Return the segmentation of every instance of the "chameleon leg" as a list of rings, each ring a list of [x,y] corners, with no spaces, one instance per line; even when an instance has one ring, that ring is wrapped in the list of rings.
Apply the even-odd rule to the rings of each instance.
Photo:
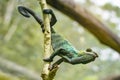
[[[64,61],[66,62],[74,65],[75,64],[79,64],[83,62],[84,62],[85,58],[86,57],[80,56],[82,57],[71,58],[71,59],[65,56],[63,56]]]
[[[59,66],[57,65],[60,65],[63,61],[63,59],[61,58],[54,63],[53,62],[52,66],[48,69],[51,70],[55,68]]]
[[[56,51],[52,53],[53,54],[49,57],[50,58],[42,59],[47,62],[52,62],[54,57],[57,55],[62,54],[60,53],[61,49],[60,49]]]
[[[56,61],[53,65],[54,66],[55,65],[59,65],[63,62],[63,58],[60,58],[60,59]]]
[[[85,58],[83,57],[79,57],[73,58],[69,58],[65,56],[62,56],[63,60],[66,62],[74,65],[75,64],[79,64],[83,62],[83,60],[81,60]]]
[[[79,63],[85,64],[91,62],[95,60],[96,56],[95,56],[91,54],[86,54],[78,57],[74,58],[73,58],[70,60],[67,59],[69,63],[74,64],[81,64]]]
[[[69,52],[63,49],[60,49],[58,50],[53,53],[52,54],[49,58],[45,59],[42,59],[47,62],[52,62],[54,57],[57,55],[58,55],[63,58],[60,59],[64,59],[61,61],[65,61],[71,63],[71,58],[70,58],[65,55],[70,53]],[[60,64],[58,60],[58,63],[57,61],[55,62]]]
[[[68,56],[62,56],[63,61],[70,63],[71,63],[71,60],[73,59],[66,57]]]

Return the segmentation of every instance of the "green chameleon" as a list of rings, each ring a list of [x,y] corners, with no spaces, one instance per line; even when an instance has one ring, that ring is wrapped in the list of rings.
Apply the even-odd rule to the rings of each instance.
[[[66,62],[72,64],[82,64],[80,63],[85,64],[95,60],[96,56],[97,57],[99,56],[93,51],[91,50],[93,49],[87,49],[84,51],[79,51],[74,48],[67,40],[63,39],[63,37],[62,37],[58,34],[56,33],[52,26],[57,22],[56,18],[52,10],[50,9],[47,9],[43,10],[43,13],[52,15],[51,16],[50,24],[51,30],[51,41],[52,47],[54,51],[49,58],[45,59],[42,59],[47,62],[52,62],[55,56],[60,56],[61,58],[54,63],[58,65],[61,64],[59,63]],[[29,15],[30,13],[41,26],[43,34],[45,30],[44,31],[44,26],[43,22],[33,11],[28,8],[21,6],[19,6],[18,9],[19,12],[24,16],[28,18],[31,16]]]

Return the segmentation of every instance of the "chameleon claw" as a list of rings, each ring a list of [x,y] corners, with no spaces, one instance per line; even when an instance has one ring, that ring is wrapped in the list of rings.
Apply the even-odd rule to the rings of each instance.
[[[49,58],[45,58],[47,59],[43,59],[43,61],[48,62],[52,62],[53,60]]]
[[[95,57],[99,57],[97,53],[94,52]]]
[[[52,10],[50,9],[45,9],[44,8],[43,13],[48,14],[52,13]]]
[[[49,67],[50,72],[51,71],[59,67],[59,65],[51,65],[53,66]]]

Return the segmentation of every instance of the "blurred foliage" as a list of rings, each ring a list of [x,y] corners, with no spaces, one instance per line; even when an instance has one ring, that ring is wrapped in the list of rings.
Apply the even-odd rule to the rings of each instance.
[[[11,75],[0,72],[0,80],[18,80],[20,79]]]
[[[43,35],[39,26],[39,25],[32,17],[29,19],[24,18],[23,16],[18,13],[17,8],[18,5],[23,5],[28,7],[34,10],[39,15],[41,15],[41,11],[40,7],[36,0],[36,1],[32,0],[26,1],[28,0],[0,0],[0,56],[4,58],[14,62],[29,69],[30,70],[37,71],[35,72],[40,73],[42,67],[43,61],[42,62],[43,56]],[[61,66],[56,76],[56,80],[62,80],[60,79],[69,80],[97,80],[101,79],[110,75],[120,74],[120,66],[119,62],[120,62],[119,56],[116,52],[105,46],[99,43],[93,35],[86,30],[81,27],[77,23],[58,11],[52,8],[54,11],[57,17],[58,21],[56,25],[55,26],[56,31],[64,37],[68,39],[76,48],[80,50],[82,49],[91,48],[98,52],[99,56],[100,56],[96,61],[86,65],[72,65],[64,63]],[[120,7],[114,6],[108,3],[102,6],[98,6],[92,2],[88,0],[83,0],[86,2],[80,2],[81,5],[83,5],[89,9],[96,17],[104,22],[110,26],[112,27],[108,27],[119,35],[120,32],[119,23],[115,22],[116,21],[112,22],[111,20],[111,15],[115,16],[116,17],[112,17],[112,19],[117,18],[115,19],[119,19],[120,15]],[[0,80],[20,80],[14,76],[8,76],[10,75],[4,73],[0,73]],[[98,8],[104,12],[104,11],[108,11],[110,15],[108,19],[104,19],[102,14],[97,13],[95,10],[98,10]],[[115,13],[115,15],[110,13],[112,12],[111,11]],[[105,55],[106,56],[108,57],[106,59]],[[6,13],[9,12],[9,14]],[[95,12],[92,11],[94,10]]]
[[[120,18],[120,8],[118,6],[114,6],[114,8],[110,3],[106,3],[108,4],[105,4],[102,8],[106,10],[112,11],[116,11],[115,12],[118,18],[119,16]]]

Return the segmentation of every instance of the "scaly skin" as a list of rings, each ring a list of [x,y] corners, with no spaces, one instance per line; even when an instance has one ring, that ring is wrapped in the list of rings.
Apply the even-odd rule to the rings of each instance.
[[[55,16],[52,10],[50,9],[46,9],[42,11],[46,14],[50,14],[51,16],[51,20],[50,24],[51,28],[51,43],[54,51],[53,54],[48,58],[43,60],[47,62],[52,62],[55,56],[57,56],[57,55],[61,57],[61,59],[60,59],[53,64],[54,65],[58,65],[62,63],[62,62],[66,62],[72,64],[82,64],[80,63],[84,64],[94,61],[97,56],[98,58],[98,56],[95,52],[90,49],[88,49],[85,51],[80,52],[73,47],[67,40],[63,39],[63,37],[62,37],[54,31],[53,27],[52,27],[56,22],[57,21]],[[26,17],[30,17],[31,16],[29,15],[30,13],[41,26],[43,34],[44,32],[44,25],[42,20],[31,10],[25,7],[21,6],[20,7],[19,5],[18,10],[22,15]]]

